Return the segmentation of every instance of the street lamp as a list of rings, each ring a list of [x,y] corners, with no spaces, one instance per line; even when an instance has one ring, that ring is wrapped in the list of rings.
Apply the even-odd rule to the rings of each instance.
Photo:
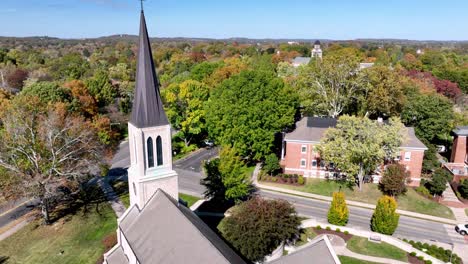
[[[449,262],[452,263],[452,258],[454,247],[454,243],[449,243],[451,246],[451,251],[450,258]]]

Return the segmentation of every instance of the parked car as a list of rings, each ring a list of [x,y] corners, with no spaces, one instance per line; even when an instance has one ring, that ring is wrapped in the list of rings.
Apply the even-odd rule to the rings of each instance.
[[[208,148],[210,148],[214,146],[214,142],[212,140],[208,140],[208,139],[204,141],[205,146]]]
[[[460,224],[456,226],[455,229],[456,232],[462,235],[468,235],[468,224]]]

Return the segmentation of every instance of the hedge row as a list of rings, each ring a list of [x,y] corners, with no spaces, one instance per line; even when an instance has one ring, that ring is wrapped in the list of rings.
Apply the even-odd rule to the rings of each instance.
[[[463,263],[461,258],[450,250],[442,248],[443,247],[438,247],[435,245],[430,245],[427,243],[422,243],[418,241],[416,241],[404,239],[402,240],[410,244],[415,248],[416,248],[420,250],[426,249],[428,251],[424,252],[429,255],[445,262],[449,262],[450,261],[450,257],[452,254],[452,263],[455,264],[461,264]]]
[[[259,180],[264,181],[274,182],[281,183],[285,183],[303,185],[305,184],[305,180],[303,176],[302,175],[294,174],[279,174],[275,176],[271,176],[267,175],[263,174],[265,175],[259,175]]]

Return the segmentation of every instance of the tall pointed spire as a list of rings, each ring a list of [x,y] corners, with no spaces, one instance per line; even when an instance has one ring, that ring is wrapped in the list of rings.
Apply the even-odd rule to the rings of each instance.
[[[169,123],[163,107],[162,101],[160,97],[159,82],[155,69],[152,54],[151,47],[148,35],[144,13],[142,9],[141,13],[138,55],[135,94],[130,121],[134,126],[141,128],[157,126],[168,125]]]

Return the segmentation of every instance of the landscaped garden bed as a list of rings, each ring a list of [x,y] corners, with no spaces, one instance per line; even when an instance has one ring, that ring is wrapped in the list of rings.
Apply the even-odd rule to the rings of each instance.
[[[445,262],[449,262],[451,258],[453,264],[462,264],[463,262],[461,258],[450,250],[439,247],[435,245],[431,245],[427,243],[422,243],[418,241],[404,239],[402,240],[410,244],[415,248],[425,252],[427,254],[433,257]]]
[[[260,173],[258,177],[258,180],[263,181],[277,183],[285,184],[296,185],[300,186],[305,184],[305,181],[303,176],[302,175],[294,174],[283,174],[273,175],[271,176],[266,174]]]
[[[346,242],[352,238],[354,236],[345,231],[346,232],[341,232],[341,230],[339,230],[339,228],[335,230],[333,230],[328,227],[324,229],[320,226],[318,226],[313,229],[315,233],[319,235],[324,234],[330,234],[335,235],[340,237]]]

